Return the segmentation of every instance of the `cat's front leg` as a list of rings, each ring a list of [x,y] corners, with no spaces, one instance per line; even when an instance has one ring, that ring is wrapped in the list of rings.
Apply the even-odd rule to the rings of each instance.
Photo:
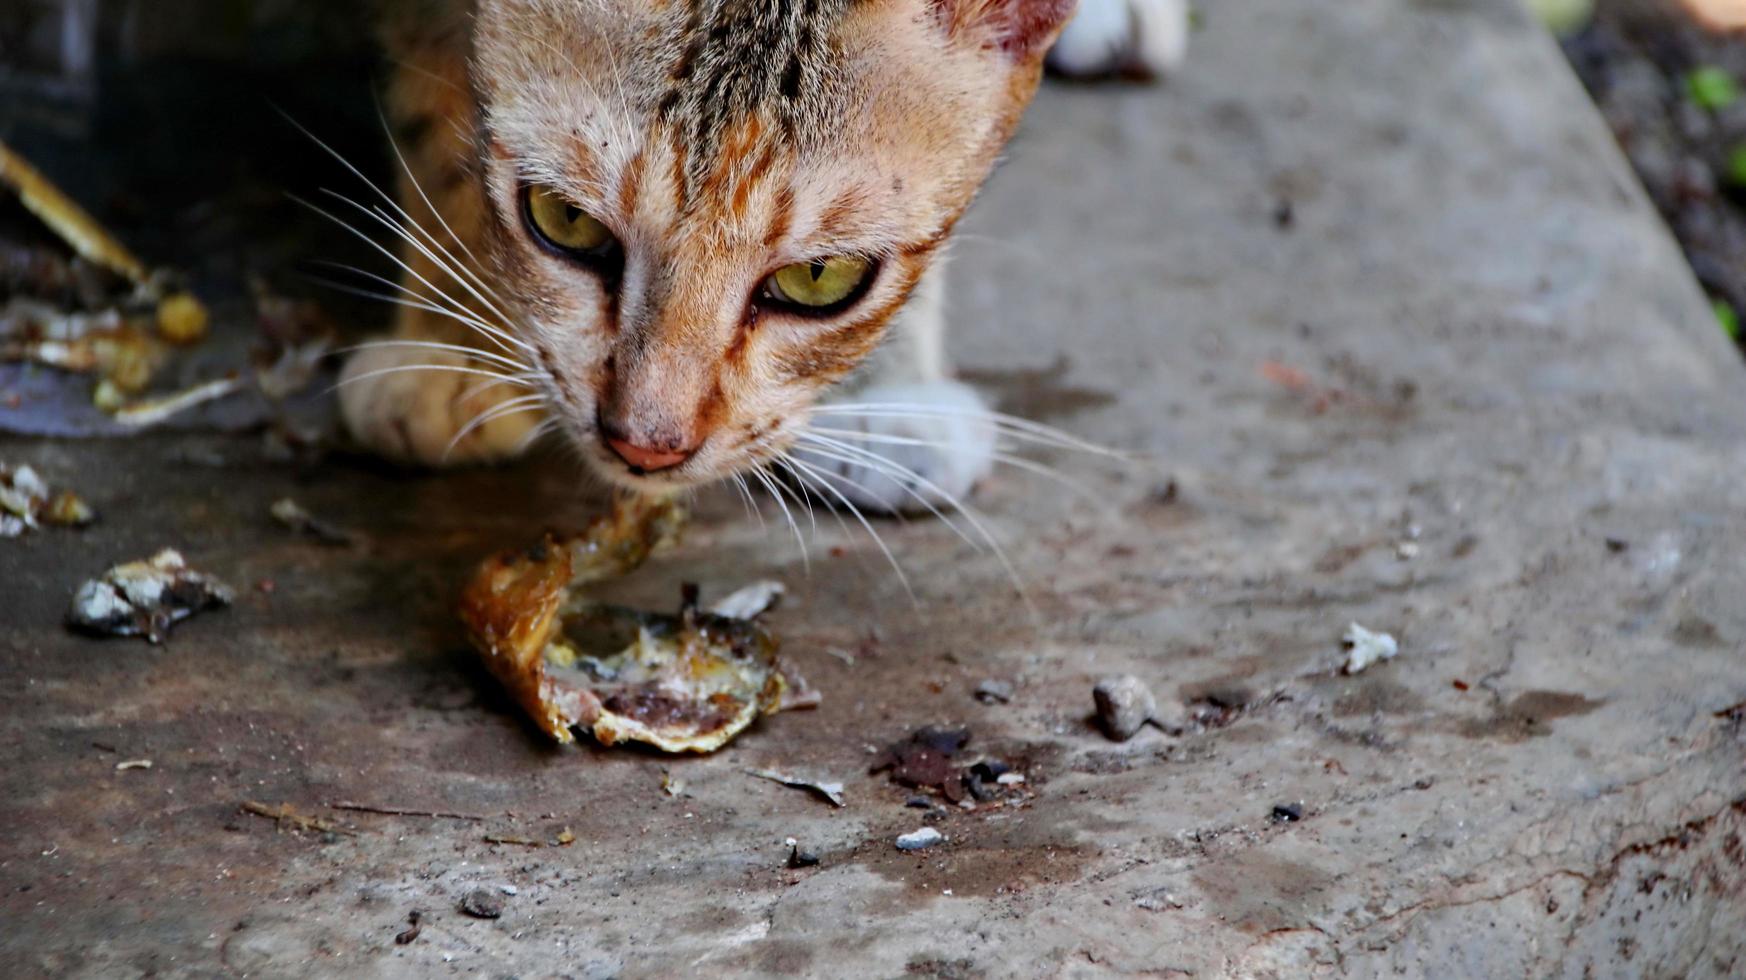
[[[948,509],[955,498],[961,500],[993,466],[996,434],[981,396],[969,386],[950,377],[944,349],[943,259],[926,272],[907,305],[897,314],[884,345],[872,355],[860,376],[822,406],[813,418],[811,441],[804,439],[796,454],[809,465],[830,475],[832,487],[859,508],[890,512],[921,512],[933,507]]]
[[[504,460],[525,449],[540,418],[543,399],[523,384],[500,379],[517,372],[505,363],[509,358],[484,347],[480,356],[449,348],[468,346],[432,314],[405,308],[394,336],[365,345],[347,360],[340,380],[339,397],[342,419],[351,434],[373,452],[403,463],[427,466],[448,466]]]
[[[1080,0],[1077,10],[1048,56],[1049,67],[1067,76],[1081,77],[1128,75],[1151,78],[1165,75],[1178,67],[1185,58],[1190,28],[1191,11],[1188,0]]]

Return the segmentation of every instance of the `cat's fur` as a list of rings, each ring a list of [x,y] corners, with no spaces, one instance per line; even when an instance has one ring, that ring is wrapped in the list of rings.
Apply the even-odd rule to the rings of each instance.
[[[952,230],[1010,135],[1036,87],[1045,55],[1070,16],[1073,0],[402,0],[386,22],[395,73],[388,96],[407,166],[398,194],[407,216],[401,288],[420,305],[400,308],[395,341],[354,355],[341,390],[344,419],[358,438],[389,457],[429,464],[499,459],[523,448],[542,420],[553,420],[599,476],[644,491],[714,481],[765,463],[788,447],[818,397],[854,371],[861,402],[922,405],[920,413],[842,417],[923,478],[897,481],[879,466],[814,453],[813,476],[831,471],[837,491],[862,504],[890,509],[968,489],[993,460],[993,439],[973,392],[951,379],[944,359],[940,256]],[[1063,68],[1084,73],[1166,67],[1178,57],[1187,16],[1181,0],[1090,0],[1054,57]],[[842,253],[878,259],[881,266],[866,296],[838,316],[811,320],[758,306],[755,290],[774,268]],[[548,185],[608,226],[623,244],[624,270],[614,283],[538,245],[524,225],[518,194],[528,181]],[[607,439],[686,454],[682,464],[646,472],[608,445]]]

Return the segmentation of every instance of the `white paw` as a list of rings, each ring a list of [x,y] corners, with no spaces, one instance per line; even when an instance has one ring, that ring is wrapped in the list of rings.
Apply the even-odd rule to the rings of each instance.
[[[943,510],[950,507],[950,498],[962,499],[993,466],[997,431],[985,418],[986,407],[973,388],[955,381],[878,386],[858,391],[848,400],[834,403],[816,415],[812,424],[818,436],[838,445],[822,444],[810,452],[804,439],[793,454],[829,479],[833,488],[857,507],[892,513],[925,512],[930,504]],[[854,406],[865,406],[865,412],[853,412]],[[866,458],[863,453],[877,454],[878,460]],[[835,496],[827,492],[821,495],[831,501]]]
[[[1049,66],[1064,74],[1077,77],[1091,77],[1115,74],[1164,75],[1179,67],[1185,58],[1190,29],[1190,9],[1188,0],[1080,0],[1079,8],[1048,56]]]
[[[430,466],[458,465],[507,459],[522,449],[531,429],[543,416],[539,402],[529,402],[524,410],[495,412],[510,400],[530,393],[523,388],[473,372],[481,368],[462,355],[423,348],[383,346],[362,348],[346,360],[338,391],[342,417],[349,432],[371,450],[395,461]],[[488,412],[493,414],[483,424],[473,424]]]

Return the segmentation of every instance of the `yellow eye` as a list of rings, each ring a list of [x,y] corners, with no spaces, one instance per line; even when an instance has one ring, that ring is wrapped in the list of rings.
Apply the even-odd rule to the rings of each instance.
[[[772,299],[798,307],[817,310],[842,304],[854,298],[869,279],[874,267],[872,260],[856,257],[842,256],[789,265],[779,269],[766,280],[765,289]]]
[[[526,190],[526,209],[528,221],[541,238],[559,249],[580,252],[601,252],[616,242],[612,233],[600,222],[547,186],[533,185]]]

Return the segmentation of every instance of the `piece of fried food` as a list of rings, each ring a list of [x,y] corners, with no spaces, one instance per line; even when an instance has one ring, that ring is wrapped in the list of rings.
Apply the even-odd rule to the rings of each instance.
[[[603,744],[639,740],[669,752],[709,752],[719,748],[763,714],[779,711],[791,686],[776,657],[776,639],[756,623],[702,612],[689,599],[677,616],[650,614],[596,604],[572,592],[574,588],[630,572],[651,554],[676,542],[687,514],[672,498],[620,497],[610,515],[598,518],[579,534],[550,535],[531,549],[499,554],[484,562],[461,596],[460,613],[472,641],[494,673],[541,729],[560,742],[573,741],[572,727],[585,727]]]

